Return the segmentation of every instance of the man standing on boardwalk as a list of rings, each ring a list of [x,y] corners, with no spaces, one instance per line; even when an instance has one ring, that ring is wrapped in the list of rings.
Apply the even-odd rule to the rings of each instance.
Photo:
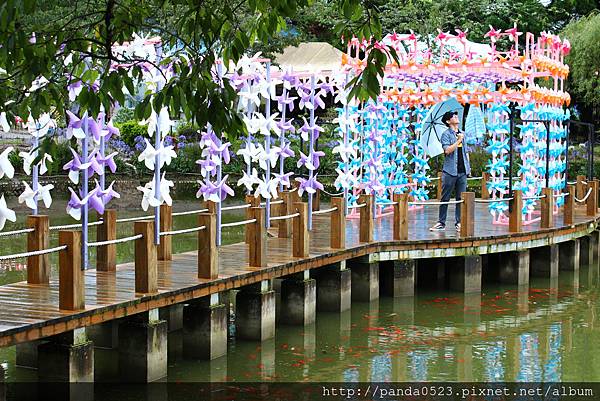
[[[440,140],[445,156],[442,175],[442,202],[448,202],[454,189],[457,201],[461,199],[461,193],[466,191],[467,185],[467,177],[471,172],[468,154],[463,146],[464,134],[459,132],[458,128],[459,124],[458,112],[453,111],[445,113],[442,117],[442,121],[448,128],[442,135]],[[439,210],[439,218],[437,223],[429,229],[431,231],[440,231],[445,230],[446,217],[447,217],[448,204],[441,204]],[[460,204],[455,204],[455,227],[458,232],[460,229]]]

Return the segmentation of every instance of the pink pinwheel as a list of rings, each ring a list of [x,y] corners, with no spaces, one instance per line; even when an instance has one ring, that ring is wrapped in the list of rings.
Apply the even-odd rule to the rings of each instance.
[[[312,178],[306,179],[300,177],[295,179],[300,184],[298,188],[298,194],[302,196],[303,193],[306,192],[310,194],[314,194],[318,190],[323,190],[324,188],[322,184],[317,181],[317,173]]]
[[[440,42],[443,42],[447,40],[451,35],[448,33],[444,32],[439,29],[438,30],[438,35],[436,36],[436,40]]]
[[[485,37],[489,37],[492,43],[495,43],[498,38],[500,37],[502,31],[496,30],[490,25],[490,30],[483,36]]]
[[[459,29],[455,29],[456,34],[457,32],[457,37],[462,43],[466,42],[466,35],[468,31],[468,29],[463,32],[463,31]]]
[[[388,34],[388,36],[392,42],[396,42],[400,40],[400,38],[398,34],[394,31],[392,34]]]
[[[69,170],[68,175],[71,181],[75,184],[79,184],[79,172],[86,169],[90,167],[90,163],[82,163],[80,158],[78,154],[70,147],[71,152],[74,158],[63,166],[63,170]]]
[[[504,31],[504,33],[510,37],[514,42],[517,42],[518,40],[518,36],[522,35],[522,32],[518,32],[516,22],[513,27]]]

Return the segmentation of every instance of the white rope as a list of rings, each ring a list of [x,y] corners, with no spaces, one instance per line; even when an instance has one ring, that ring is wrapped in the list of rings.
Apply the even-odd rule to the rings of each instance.
[[[208,212],[208,209],[201,209],[197,210],[185,211],[182,212],[172,213],[172,216],[180,216],[197,214],[201,213]]]
[[[75,224],[64,225],[56,226],[50,226],[49,229],[51,231],[68,229],[75,228],[79,228],[83,225],[81,223],[77,223]],[[91,226],[95,226],[103,224],[103,220],[98,220],[100,221],[92,222],[88,223],[88,227]]]
[[[335,197],[340,196],[344,194],[344,192],[335,193],[331,193],[323,189],[324,190],[320,190],[331,197]]]
[[[63,245],[58,247],[40,250],[21,253],[17,254],[5,255],[0,256],[0,261],[7,260],[23,258],[31,256],[35,256],[47,254],[57,252],[62,250],[67,249],[67,245]]]
[[[311,214],[316,215],[317,215],[329,213],[334,211],[338,210],[338,206],[334,207],[333,208],[316,211]]]
[[[160,236],[171,236],[181,234],[197,232],[206,229],[206,226],[200,226],[198,227],[197,227],[186,229],[162,232],[161,231]]]
[[[226,223],[221,225],[222,228],[239,226],[242,225],[254,223],[258,220],[254,219],[248,219],[250,220],[246,220],[230,223]]]
[[[481,176],[477,177],[468,177],[467,180],[480,180],[484,178]]]
[[[582,199],[578,199],[576,196],[574,197],[576,202],[581,203],[585,202],[588,198],[592,192],[592,188],[589,188],[586,194]]]
[[[367,203],[363,203],[361,204],[357,204],[353,206],[348,207],[348,209],[354,209],[361,208],[367,205],[365,204]]]
[[[241,204],[243,205],[230,206],[221,208],[222,211],[232,210],[249,208],[253,205],[250,204]]]
[[[117,223],[125,222],[138,221],[153,219],[154,217],[154,215],[149,215],[147,216],[143,216],[127,218],[119,219],[116,220]]]
[[[278,200],[270,202],[270,205],[282,204],[285,201],[281,200]],[[262,202],[261,201],[260,206],[266,206],[266,202]]]
[[[554,194],[553,197],[556,198],[569,196],[569,193],[566,193],[562,192],[564,193]]]
[[[510,197],[512,198],[505,198],[487,199],[475,199],[474,202],[477,203],[492,203],[510,201],[514,199],[514,198]]]
[[[571,181],[566,183],[569,185],[574,185],[578,182],[574,181]]]
[[[292,193],[298,190],[298,187],[296,187],[294,188],[288,192]]]
[[[522,197],[522,200],[533,200],[542,199],[546,197],[546,195],[540,195],[536,196]]]
[[[115,244],[127,242],[136,240],[141,238],[144,236],[141,234],[136,234],[138,235],[112,240],[102,241],[87,243],[88,247],[97,247]]]
[[[430,205],[440,205],[459,204],[465,202],[462,199],[458,201],[454,200],[453,200],[445,202],[433,201],[434,202],[429,201],[419,202],[409,202],[409,205],[421,205],[425,206]]]
[[[26,233],[34,232],[36,230],[33,228],[24,228],[26,229],[16,230],[14,231],[0,232],[0,237],[10,236],[14,235],[18,235]]]
[[[300,213],[296,213],[288,215],[271,217],[270,219],[271,221],[284,220],[293,218],[301,216],[300,215]],[[315,214],[314,211],[313,214]]]

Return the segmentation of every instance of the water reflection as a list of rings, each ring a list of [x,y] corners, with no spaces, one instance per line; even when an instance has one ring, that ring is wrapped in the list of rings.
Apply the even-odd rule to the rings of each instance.
[[[404,381],[541,381],[600,380],[597,358],[590,351],[600,345],[600,333],[596,319],[598,311],[598,264],[575,272],[561,272],[558,279],[532,279],[529,287],[516,287],[487,284],[481,294],[467,295],[432,289],[421,289],[415,297],[397,298],[384,298],[368,303],[353,302],[351,310],[341,313],[318,313],[316,323],[306,327],[278,326],[275,339],[261,343],[240,341],[230,338],[228,355],[212,361],[187,360],[182,351],[182,331],[169,333],[169,381],[176,381]],[[116,350],[97,350],[96,372],[105,379],[116,378]],[[0,356],[5,361],[8,379],[29,377],[35,381],[35,372],[14,367],[14,348],[7,348]],[[99,285],[99,294],[107,291]]]

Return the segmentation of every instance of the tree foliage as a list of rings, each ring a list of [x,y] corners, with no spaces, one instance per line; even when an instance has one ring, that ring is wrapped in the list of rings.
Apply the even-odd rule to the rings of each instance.
[[[574,93],[577,99],[584,102],[594,110],[595,117],[598,119],[600,107],[600,48],[598,45],[600,42],[600,13],[594,12],[588,16],[580,19],[569,24],[565,29],[563,33],[569,40],[572,45],[570,54],[566,57],[566,61],[570,67],[570,72],[568,82],[568,90]]]
[[[296,17],[298,10],[309,6],[309,0],[206,0],[201,2],[185,0],[67,0],[4,0],[0,6],[0,110],[12,115],[26,116],[31,112],[34,117],[48,111],[63,115],[64,110],[72,107],[67,86],[82,81],[83,89],[77,100],[78,108],[96,115],[102,106],[108,111],[115,102],[123,104],[127,93],[133,93],[148,63],[139,57],[115,54],[112,44],[130,41],[135,33],[161,36],[165,56],[155,68],[173,69],[174,78],[147,94],[136,108],[137,118],[147,118],[152,111],[168,105],[172,115],[185,114],[186,118],[202,127],[208,122],[219,132],[236,134],[243,130],[243,125],[235,110],[236,93],[229,85],[222,86],[215,77],[215,59],[223,55],[226,63],[235,62],[256,43],[267,44],[287,29],[286,22]],[[342,17],[336,20],[336,31],[340,34],[379,38],[381,28],[375,6],[367,0],[337,0],[332,3]],[[371,86],[385,63],[378,57],[378,64],[362,75]],[[378,89],[370,86],[368,93],[374,93]],[[359,95],[366,95],[368,91],[359,91]],[[113,68],[116,63],[124,68]]]

